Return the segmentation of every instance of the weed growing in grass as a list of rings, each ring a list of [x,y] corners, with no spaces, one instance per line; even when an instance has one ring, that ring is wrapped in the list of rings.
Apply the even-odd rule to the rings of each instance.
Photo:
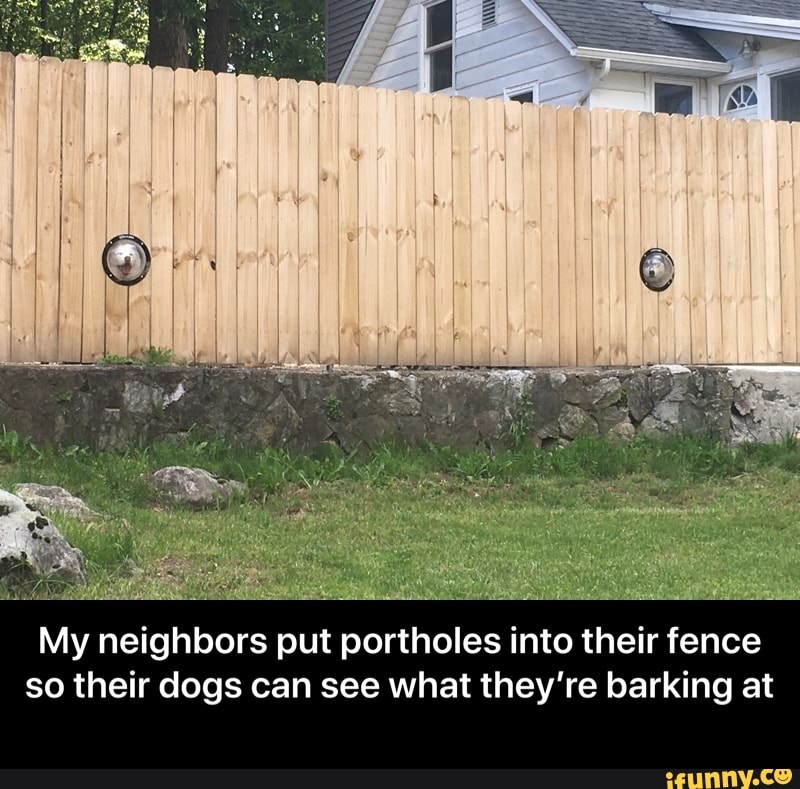
[[[0,437],[0,461],[10,463],[14,463],[31,456],[38,458],[42,458],[42,451],[29,439],[20,437],[15,431],[7,431],[3,425],[2,434]]]
[[[60,403],[68,403],[72,401],[73,397],[73,393],[69,391],[65,391],[58,394],[55,400]]]
[[[532,400],[527,393],[523,393],[518,402],[516,417],[512,421],[508,429],[509,436],[515,448],[520,449],[525,442],[533,428],[534,409]]]

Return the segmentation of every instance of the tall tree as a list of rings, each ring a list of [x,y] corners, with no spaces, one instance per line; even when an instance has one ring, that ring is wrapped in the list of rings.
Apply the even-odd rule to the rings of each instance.
[[[230,56],[229,34],[232,5],[232,0],[207,0],[205,19],[205,35],[203,59],[205,69],[216,72],[225,72],[229,70]]]
[[[188,67],[188,36],[185,4],[179,0],[148,0],[148,16],[149,14],[147,61],[152,66],[164,66],[174,68]]]

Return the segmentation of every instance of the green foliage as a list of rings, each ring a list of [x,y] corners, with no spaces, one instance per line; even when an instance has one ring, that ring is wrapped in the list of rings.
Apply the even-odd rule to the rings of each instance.
[[[329,419],[334,420],[340,420],[343,416],[341,401],[332,395],[325,400],[325,411]]]
[[[147,41],[147,0],[49,0],[44,4],[39,0],[5,0],[0,11],[0,49],[17,53],[48,54],[62,59],[103,60],[115,60],[130,63],[144,63]],[[40,15],[44,7],[45,19]]]
[[[160,347],[156,348],[151,346],[150,348],[140,348],[141,358],[111,354],[106,354],[97,361],[99,365],[113,366],[116,365],[138,365],[153,366],[182,365],[187,363],[176,359],[173,351],[169,349]]]
[[[142,355],[142,363],[146,365],[172,365],[176,364],[176,359],[173,351],[169,349],[158,347],[151,347],[147,349],[142,348],[140,351]]]
[[[2,444],[15,460],[0,466],[0,487],[10,489],[21,480],[63,485],[105,517],[88,525],[60,516],[58,529],[86,555],[90,584],[83,588],[44,583],[6,593],[11,596],[125,598],[322,598],[489,599],[796,598],[800,548],[796,504],[800,491],[797,442],[732,448],[707,440],[680,437],[618,444],[587,438],[548,452],[530,447],[493,454],[444,448],[408,449],[384,446],[368,454],[345,454],[333,445],[315,456],[240,447],[190,431],[182,440],[110,453],[34,446],[7,432]],[[197,513],[156,500],[145,475],[164,465],[202,466],[223,477],[248,482],[248,494],[228,508]]]
[[[512,421],[508,428],[509,436],[515,448],[521,448],[529,436],[533,428],[534,407],[531,398],[527,393],[523,393],[518,401],[516,417]]]
[[[70,391],[64,391],[57,394],[56,401],[60,403],[68,403],[72,401],[73,397],[73,393]]]
[[[148,48],[149,0],[5,0],[0,6],[0,50],[86,60],[122,61],[131,64],[147,62]],[[232,0],[228,41],[230,69],[236,72],[321,81],[324,75],[324,0]],[[187,65],[202,69],[206,3],[202,0],[180,0],[180,13],[185,23],[188,51],[183,53]]]
[[[42,458],[42,452],[30,439],[21,437],[15,431],[7,431],[5,426],[3,426],[0,438],[0,462],[11,463],[17,462],[26,457]]]

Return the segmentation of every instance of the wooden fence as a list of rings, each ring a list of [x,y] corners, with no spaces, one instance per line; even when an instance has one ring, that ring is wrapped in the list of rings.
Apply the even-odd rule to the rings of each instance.
[[[663,363],[792,363],[798,360],[800,225],[800,124],[736,121],[529,105],[180,70],[0,55],[0,361],[92,361],[106,353],[124,355],[155,345],[202,363],[285,364],[558,366]],[[107,239],[125,231],[141,236],[153,253],[151,274],[131,289],[115,285],[103,275],[100,256]],[[638,264],[644,249],[667,248],[677,263],[676,283],[663,294],[651,293],[640,282]]]

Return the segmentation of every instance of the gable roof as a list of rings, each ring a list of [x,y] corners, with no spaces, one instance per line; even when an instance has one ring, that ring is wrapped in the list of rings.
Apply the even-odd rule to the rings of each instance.
[[[647,9],[640,0],[537,0],[537,4],[568,37],[579,47],[666,56],[705,61],[724,62],[724,58],[695,31],[674,26],[662,21]],[[724,5],[726,0],[689,0],[696,6],[703,6],[712,4]]]

